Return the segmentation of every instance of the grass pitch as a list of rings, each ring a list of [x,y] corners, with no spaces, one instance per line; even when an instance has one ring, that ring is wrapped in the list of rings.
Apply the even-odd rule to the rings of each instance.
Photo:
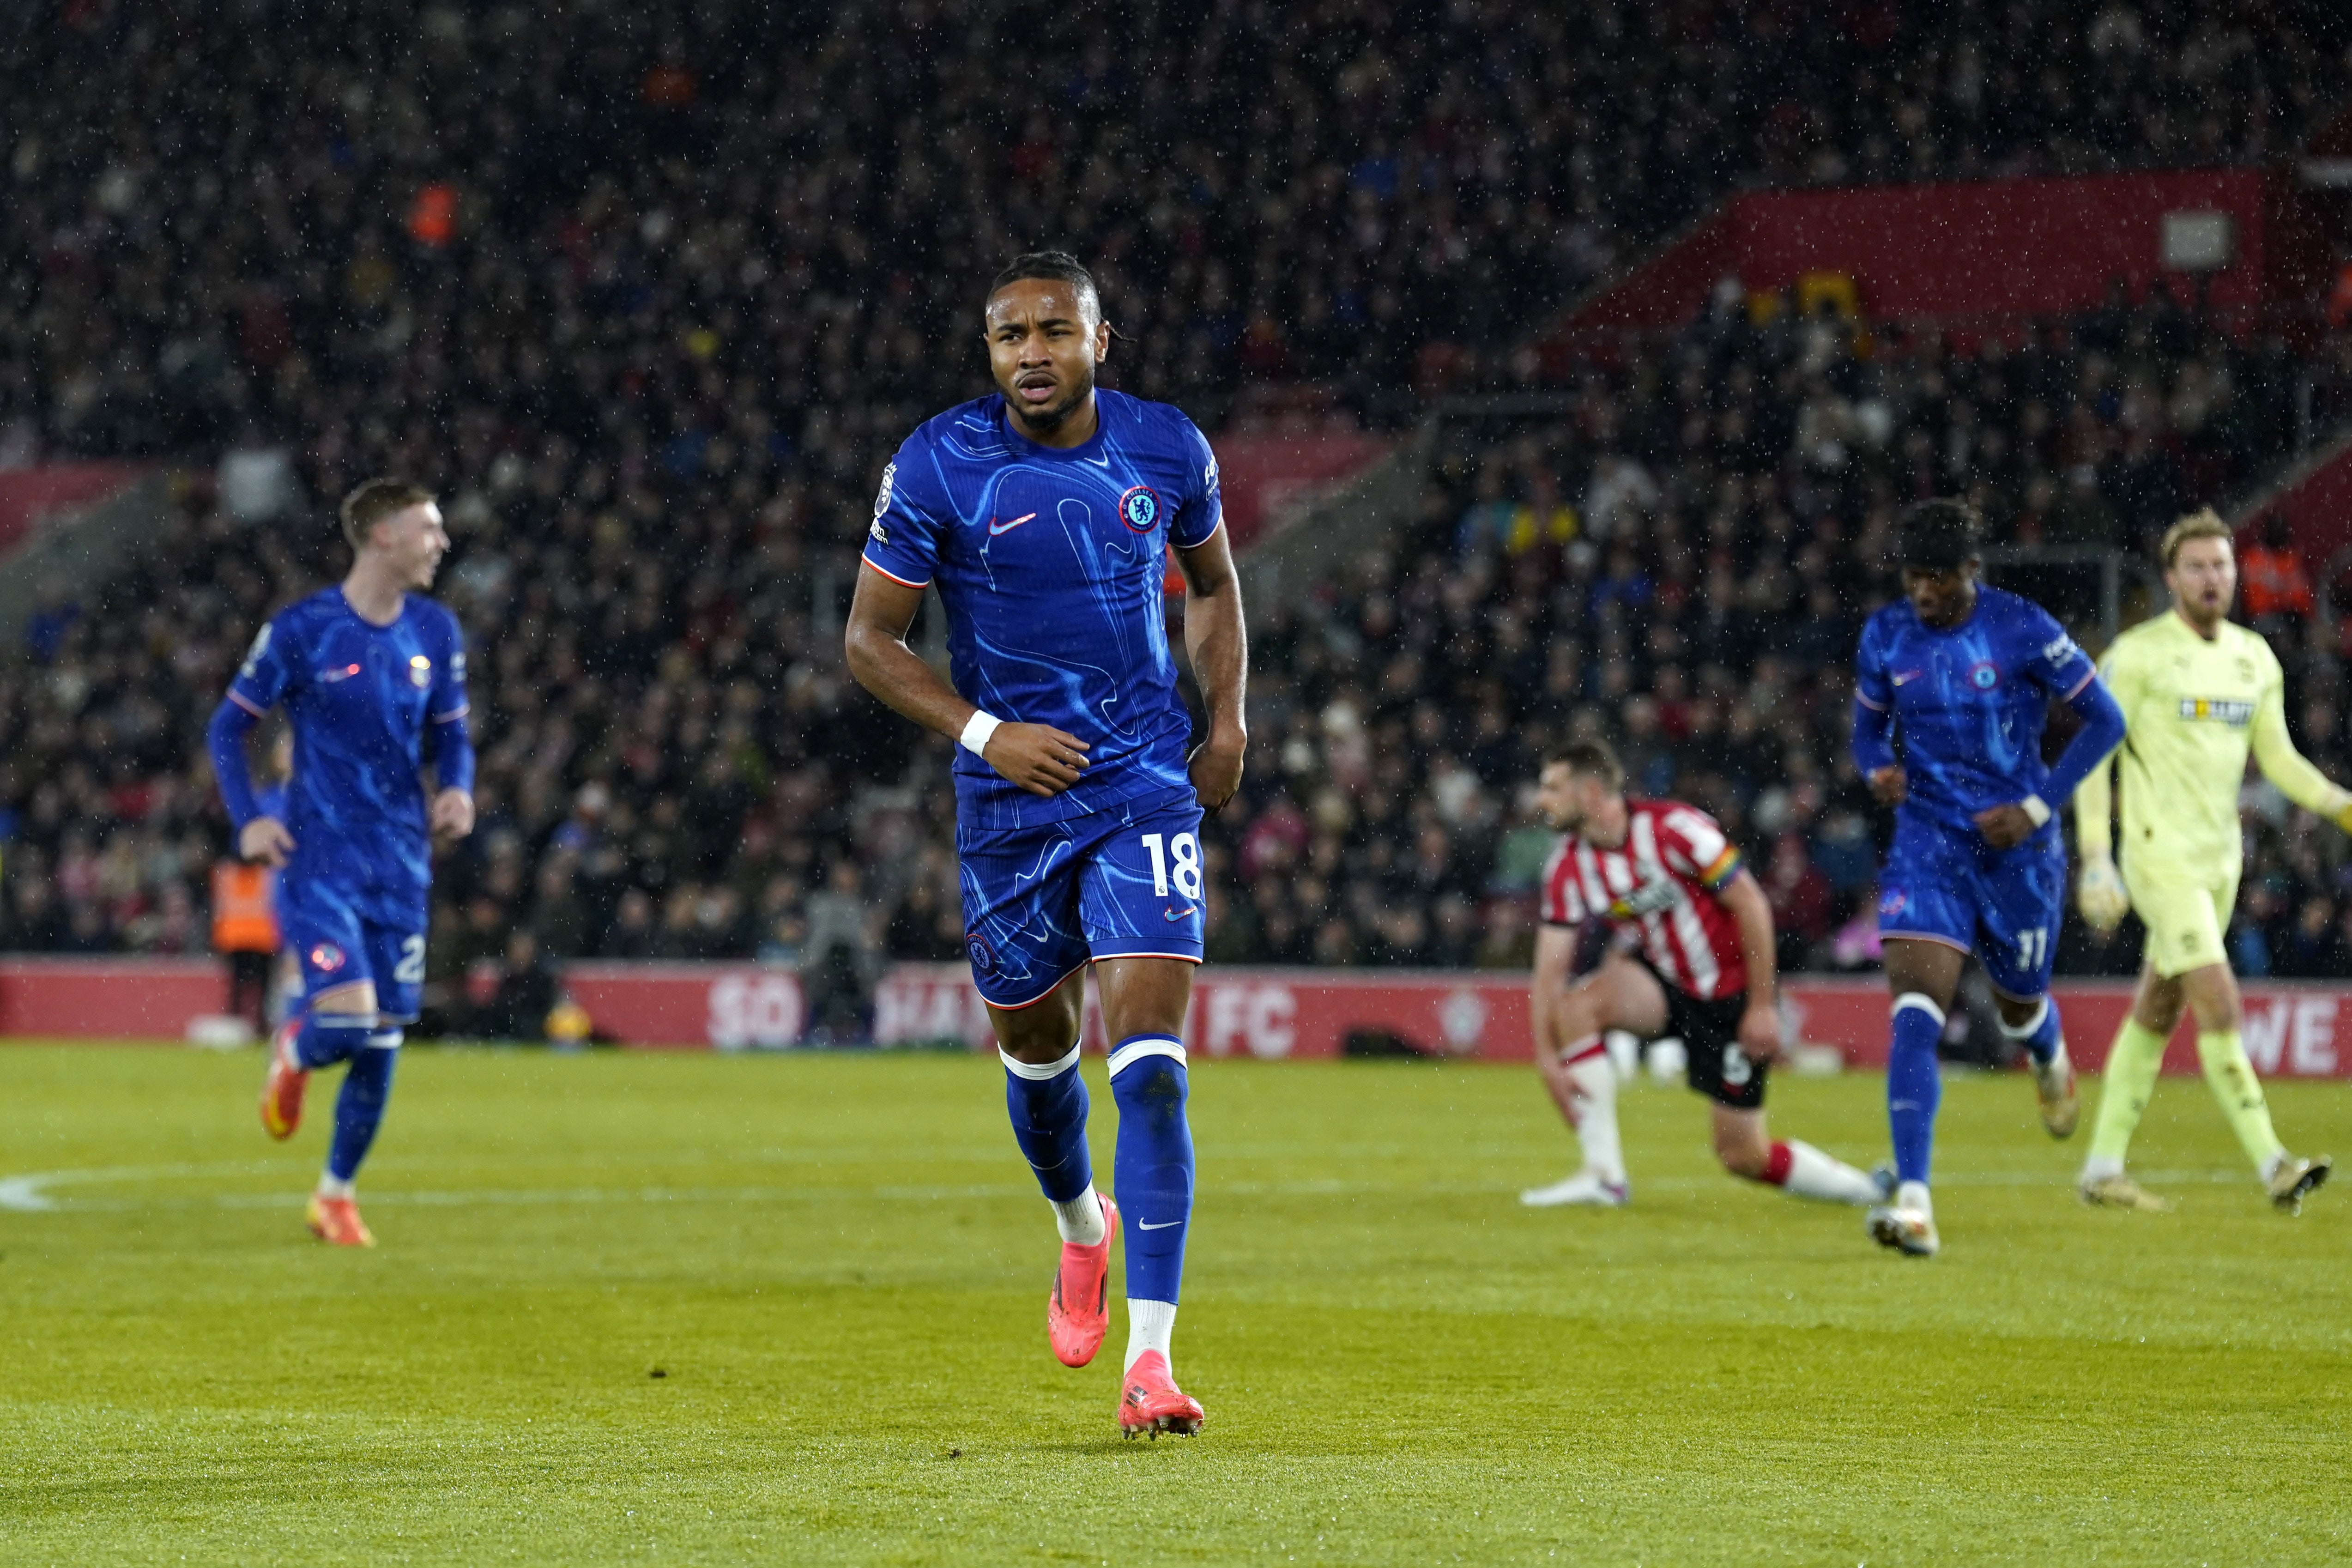
[[[1570,1147],[1528,1070],[1411,1064],[1201,1065],[1192,1079],[1202,1181],[1175,1363],[1210,1417],[1200,1438],[1122,1443],[1113,1422],[1121,1314],[1096,1366],[1072,1373],[1051,1360],[1041,1324],[1054,1234],[1003,1125],[999,1068],[988,1058],[408,1053],[362,1199],[381,1247],[330,1253],[301,1232],[299,1206],[322,1150],[331,1074],[291,1146],[270,1145],[255,1122],[258,1054],[21,1047],[0,1051],[0,1177],[51,1176],[0,1187],[0,1561],[11,1563],[2326,1563],[2352,1560],[2352,1510],[2341,1484],[2352,1381],[2352,1190],[2324,1191],[2297,1222],[2270,1213],[2199,1083],[2165,1083],[2134,1162],[2181,1204],[2167,1217],[2086,1211],[2067,1185],[2080,1149],[2042,1136],[2022,1079],[1953,1080],[1939,1147],[1941,1259],[1903,1261],[1867,1244],[1854,1211],[1795,1203],[1714,1173],[1693,1096],[1645,1087],[1622,1101],[1636,1204],[1625,1213],[1522,1211],[1515,1189],[1563,1173]],[[1858,1159],[1885,1146],[1876,1079],[1776,1083],[1775,1127]],[[2352,1154],[2352,1088],[2279,1086],[2272,1102],[2294,1145]],[[1115,1112],[1091,1062],[1104,1179]]]

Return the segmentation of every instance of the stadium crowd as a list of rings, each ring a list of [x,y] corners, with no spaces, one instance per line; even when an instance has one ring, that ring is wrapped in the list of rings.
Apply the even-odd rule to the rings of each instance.
[[[125,574],[84,605],[58,595],[0,665],[0,946],[84,952],[202,948],[205,875],[226,838],[197,740],[204,714],[264,616],[340,569],[323,504],[369,472],[407,473],[444,493],[459,542],[440,585],[472,642],[482,828],[441,870],[432,962],[451,1019],[486,1019],[577,956],[761,956],[803,963],[820,1019],[845,1030],[880,963],[961,952],[942,743],[884,716],[841,672],[836,635],[876,475],[903,431],[979,381],[955,350],[980,277],[1037,237],[1098,257],[1130,391],[1180,399],[1209,424],[1238,386],[1302,377],[1334,383],[1370,419],[1406,410],[1423,345],[1488,347],[1486,376],[1533,374],[1509,345],[1549,310],[1730,185],[2261,159],[2286,150],[2343,98],[2343,52],[2318,47],[2317,8],[2277,4],[2221,23],[2150,5],[1853,5],[1839,27],[1781,7],[1597,5],[1589,28],[1504,5],[1138,8],[1124,54],[1077,21],[983,0],[881,7],[341,7],[331,48],[308,12],[255,10],[226,60],[133,5],[79,5],[0,67],[0,81],[83,80],[79,100],[12,90],[0,140],[12,190],[0,233],[0,459],[147,454],[220,460]],[[2278,341],[2229,342],[2164,295],[1969,352],[1726,296],[1700,322],[1617,365],[1573,368],[1558,415],[1456,430],[1407,536],[1335,574],[1325,595],[1256,605],[1251,782],[1211,832],[1211,956],[1225,962],[1524,963],[1532,880],[1549,838],[1528,820],[1519,788],[1547,742],[1599,726],[1622,742],[1643,784],[1703,800],[1748,844],[1782,915],[1791,963],[1865,963],[1873,816],[1844,761],[1845,654],[1886,584],[1869,565],[1899,502],[1938,489],[1975,494],[2004,542],[2135,545],[2177,510],[2273,468],[2293,432],[2293,357]],[[2284,973],[2344,950],[2339,846],[2278,813],[2249,869],[2242,967]],[[2328,616],[2289,604],[2276,620],[2308,749],[2341,777],[2343,687]],[[947,66],[1018,42],[1049,103]]]

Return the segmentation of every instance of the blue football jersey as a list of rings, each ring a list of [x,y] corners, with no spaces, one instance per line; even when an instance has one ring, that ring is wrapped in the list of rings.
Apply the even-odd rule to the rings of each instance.
[[[2049,701],[2072,700],[2096,678],[2094,664],[2053,617],[2026,598],[1981,585],[1971,615],[1958,627],[1937,630],[1923,624],[1906,598],[1880,609],[1864,626],[1856,663],[1856,699],[1864,707],[1892,715],[1907,781],[1907,798],[1897,816],[1972,832],[1975,813],[2042,793],[2049,773],[2042,758],[2042,741]]]
[[[1011,828],[1047,823],[1191,789],[1183,758],[1190,727],[1165,630],[1163,588],[1167,546],[1197,547],[1222,525],[1216,462],[1204,437],[1179,409],[1106,390],[1097,392],[1099,429],[1084,446],[1066,450],[1038,446],[1009,427],[1003,397],[994,395],[946,411],[915,430],[886,469],[863,559],[877,571],[908,586],[937,585],[946,614],[952,682],[961,695],[1002,720],[1055,725],[1090,747],[1079,783],[1049,800],[1027,795],[961,748],[954,760],[960,816],[971,827]]]
[[[263,626],[229,689],[228,699],[256,715],[283,705],[295,740],[291,779],[286,787],[285,823],[296,845],[284,873],[289,882],[334,889],[362,915],[387,924],[421,926],[430,877],[427,805],[421,770],[438,753],[446,726],[463,727],[467,708],[462,633],[454,615],[429,598],[410,593],[396,622],[377,627],[352,612],[339,588],[328,588],[291,605]]]

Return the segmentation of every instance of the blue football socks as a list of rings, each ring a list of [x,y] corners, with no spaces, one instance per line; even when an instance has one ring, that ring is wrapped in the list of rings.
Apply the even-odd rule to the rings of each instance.
[[[1137,1035],[1119,1041],[1109,1057],[1111,1088],[1119,1110],[1114,1187],[1128,1226],[1125,1257],[1128,1300],[1177,1303],[1193,1189],[1193,1151],[1185,1112],[1188,1082],[1183,1047],[1177,1039],[1164,1035]]]
[[[1007,1105],[1014,1136],[1047,1199],[1058,1205],[1072,1202],[1091,1190],[1092,1175],[1086,1130],[1089,1106],[1087,1091],[1078,1070],[1080,1049],[1074,1044],[1066,1055],[1052,1064],[1037,1065],[1021,1062],[1000,1051],[1006,1073]]]
[[[1908,1183],[1928,1182],[1935,1117],[1940,1101],[1940,1081],[1936,1051],[1946,1023],[1944,1011],[1926,995],[1906,992],[1894,1000],[1887,1075],[1887,1104],[1898,1181]]]
[[[376,1028],[375,1014],[368,1014],[313,1010],[305,1013],[292,1049],[298,1065],[305,1070],[313,1070],[343,1062],[363,1048],[368,1036]]]
[[[350,1063],[337,1098],[334,1126],[327,1164],[327,1174],[338,1184],[351,1184],[375,1137],[384,1111],[402,1033],[394,1029],[369,1031],[349,1056]]]
[[[2004,1020],[2000,1027],[2003,1036],[2018,1041],[2036,1063],[2046,1066],[2053,1059],[2063,1038],[2059,1011],[2053,998],[2044,994],[2036,1014],[2023,1025],[2012,1027]]]

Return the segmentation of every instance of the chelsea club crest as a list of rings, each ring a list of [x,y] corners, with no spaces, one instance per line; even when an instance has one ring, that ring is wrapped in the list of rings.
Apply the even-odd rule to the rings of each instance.
[[[1145,485],[1129,488],[1118,499],[1117,510],[1120,520],[1130,531],[1139,533],[1150,532],[1160,521],[1160,503],[1156,491]]]

